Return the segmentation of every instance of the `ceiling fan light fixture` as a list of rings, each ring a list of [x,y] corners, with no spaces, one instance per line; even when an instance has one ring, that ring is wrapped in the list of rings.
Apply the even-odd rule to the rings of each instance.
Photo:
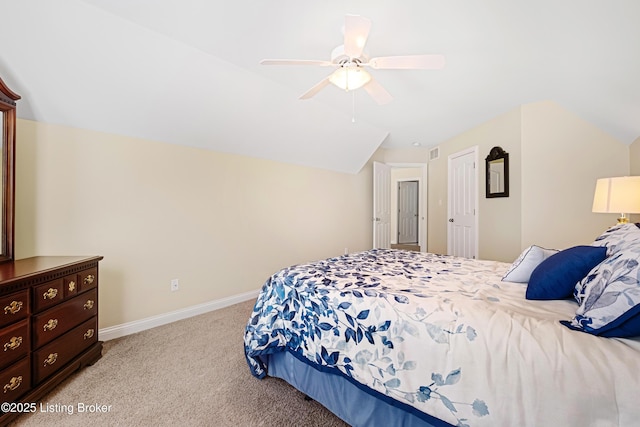
[[[439,54],[419,55],[387,56],[371,58],[364,50],[371,27],[371,21],[367,18],[355,15],[346,15],[343,36],[344,43],[333,49],[330,61],[318,60],[265,59],[260,62],[264,65],[313,65],[337,68],[333,73],[325,77],[298,98],[303,99],[310,99],[331,83],[341,89],[348,92],[362,87],[377,104],[382,105],[389,103],[393,98],[385,88],[373,78],[365,68],[370,69],[438,69],[443,68],[445,64],[444,56]]]
[[[371,80],[371,76],[367,71],[360,67],[356,66],[343,66],[338,69],[329,77],[329,81],[336,86],[346,91],[355,90],[367,84]]]

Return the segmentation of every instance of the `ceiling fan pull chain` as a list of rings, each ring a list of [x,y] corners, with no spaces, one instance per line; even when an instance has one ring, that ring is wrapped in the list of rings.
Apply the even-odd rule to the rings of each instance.
[[[352,91],[352,123],[354,123],[356,122],[355,115],[355,91]]]

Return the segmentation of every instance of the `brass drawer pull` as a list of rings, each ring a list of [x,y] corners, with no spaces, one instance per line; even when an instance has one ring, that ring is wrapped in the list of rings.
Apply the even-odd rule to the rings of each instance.
[[[83,306],[85,310],[89,310],[93,308],[94,306],[94,301],[92,300],[87,300],[87,302]]]
[[[84,340],[92,338],[94,336],[95,330],[93,329],[88,329],[84,334]]]
[[[12,377],[10,381],[3,388],[6,395],[7,391],[11,391],[16,390],[21,384],[23,379],[22,375],[17,377]]]
[[[55,298],[56,297],[58,293],[58,289],[53,288],[49,288],[46,292],[43,293],[43,299],[45,300],[49,299],[51,300]]]
[[[70,281],[68,285],[69,292],[71,292],[75,291],[76,287],[76,285],[75,281]]]
[[[49,319],[47,323],[44,325],[43,329],[46,333],[46,331],[50,331],[56,328],[58,323],[58,320],[56,319]]]
[[[43,366],[45,367],[53,365],[57,360],[58,354],[56,353],[52,353],[47,356],[47,357],[44,361],[44,362]]]
[[[24,339],[20,336],[21,337],[15,337],[15,336],[10,339],[10,341],[4,344],[4,351],[10,350],[14,350],[19,347],[22,343]]]
[[[23,305],[23,301],[12,301],[9,305],[5,306],[4,311],[5,314],[15,314],[20,311]]]
[[[93,283],[95,279],[95,276],[90,274],[86,277],[85,277],[83,281],[85,285],[88,285]]]

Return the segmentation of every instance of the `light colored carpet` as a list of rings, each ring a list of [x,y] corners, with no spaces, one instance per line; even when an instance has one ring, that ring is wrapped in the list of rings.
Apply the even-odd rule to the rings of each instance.
[[[254,300],[104,343],[103,358],[95,364],[75,374],[42,400],[42,405],[54,411],[22,415],[12,426],[21,426],[161,426],[301,426],[343,427],[347,425],[315,401],[304,401],[304,395],[282,380],[271,378],[259,380],[251,375],[244,357],[243,346],[243,331],[252,309]],[[107,413],[77,413],[78,404],[111,406]],[[73,407],[73,415],[62,409]]]

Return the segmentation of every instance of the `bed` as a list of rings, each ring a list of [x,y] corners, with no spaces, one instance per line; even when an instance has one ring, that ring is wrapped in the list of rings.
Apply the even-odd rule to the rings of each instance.
[[[252,374],[260,379],[268,375],[281,378],[322,404],[351,426],[637,426],[640,415],[637,393],[640,388],[640,266],[640,225],[626,224],[608,230],[589,244],[559,251],[533,246],[527,248],[513,264],[399,250],[376,249],[285,268],[269,278],[262,288],[244,333],[245,355]]]

